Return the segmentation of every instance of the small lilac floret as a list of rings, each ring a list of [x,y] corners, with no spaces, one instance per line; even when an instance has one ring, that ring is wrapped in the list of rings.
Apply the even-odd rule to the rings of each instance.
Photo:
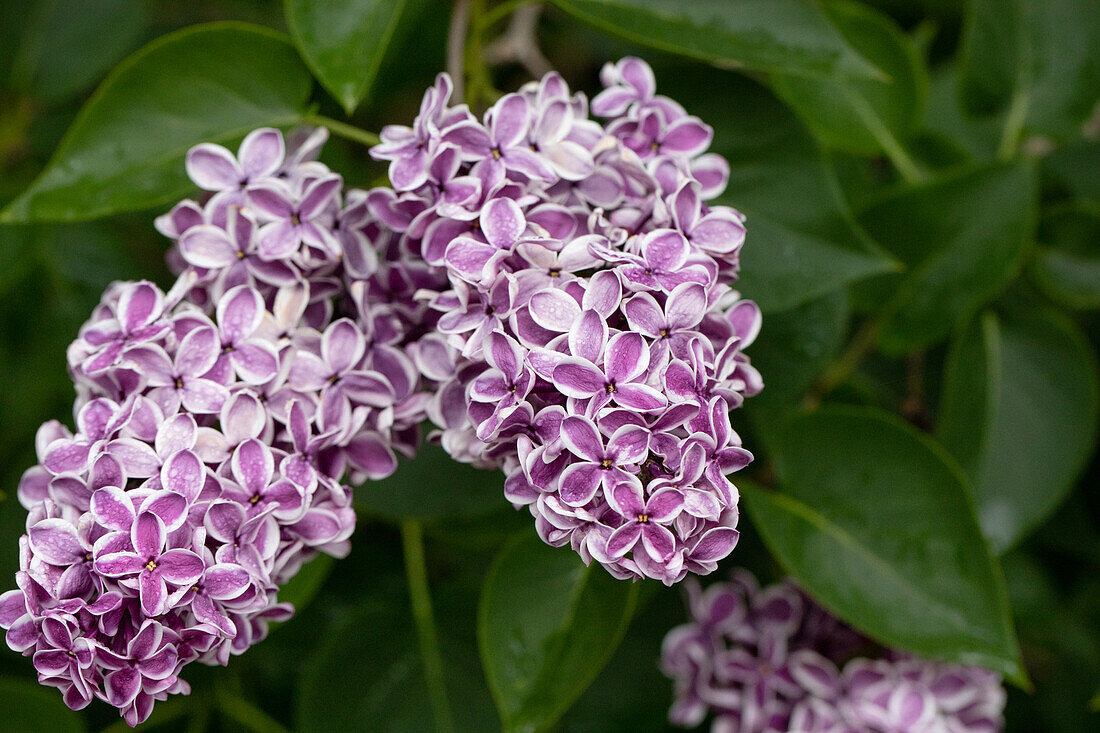
[[[1004,727],[1003,713],[1006,697],[999,675],[983,668],[925,660],[899,651],[879,647],[825,611],[787,580],[762,589],[750,573],[737,569],[728,582],[712,583],[704,592],[694,579],[687,585],[690,622],[669,631],[662,645],[662,667],[674,683],[675,700],[668,715],[672,724],[695,728],[710,715],[712,731],[736,730],[745,733],[925,733],[999,733]]]

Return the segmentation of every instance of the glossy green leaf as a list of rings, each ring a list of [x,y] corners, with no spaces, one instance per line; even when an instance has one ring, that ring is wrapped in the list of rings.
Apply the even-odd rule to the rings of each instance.
[[[552,726],[593,680],[616,649],[633,615],[639,584],[616,580],[597,565],[586,568],[574,552],[548,546],[529,531],[505,547],[498,555],[486,579],[479,607],[478,637],[484,671],[506,730],[543,730]]]
[[[378,481],[369,481],[355,489],[355,504],[357,511],[392,519],[438,519],[450,517],[473,516],[490,511],[506,503],[503,494],[503,475],[500,471],[479,469],[454,461],[441,447],[434,445],[423,445],[413,460],[401,458],[397,470],[391,477]]]
[[[204,141],[229,143],[260,125],[286,126],[299,121],[310,91],[310,76],[285,37],[267,29],[240,23],[218,23],[187,28],[154,41],[118,66],[84,106],[43,172],[24,193],[0,213],[0,221],[10,222],[83,220],[161,205],[181,196],[192,188],[184,172],[183,159],[189,147]]]
[[[307,64],[324,86],[350,114],[369,92],[406,6],[408,0],[285,0],[286,18],[293,38]]]
[[[889,353],[900,353],[936,342],[948,336],[954,325],[997,297],[1018,273],[1026,248],[1033,235],[1036,190],[1033,171],[1026,162],[1009,165],[995,164],[955,174],[923,185],[899,187],[872,201],[859,215],[859,221],[883,247],[909,266],[905,275],[878,281],[875,296],[883,305],[880,346]]]
[[[923,62],[909,39],[889,17],[867,6],[846,0],[833,0],[823,5],[825,13],[852,47],[885,73],[886,78],[852,78],[814,79],[778,74],[771,80],[779,96],[799,114],[813,133],[827,146],[860,154],[874,154],[881,150],[896,151],[922,117],[928,82]]]
[[[1030,264],[1030,273],[1037,285],[1052,299],[1068,307],[1078,309],[1100,309],[1100,208],[1080,204],[1049,212],[1041,219],[1038,238],[1040,246]]]
[[[786,310],[865,277],[895,270],[897,265],[856,226],[831,169],[811,135],[797,117],[766,88],[737,74],[723,74],[716,85],[714,73],[701,75],[691,68],[658,69],[658,78],[676,78],[678,98],[690,112],[715,125],[715,138],[711,149],[729,159],[731,166],[730,183],[719,201],[747,214],[747,241],[742,251],[743,275],[737,287],[769,313]],[[752,114],[729,113],[731,109],[752,109]]]
[[[1072,323],[1055,312],[1029,304],[1011,309],[1002,319],[988,311],[959,333],[947,363],[937,436],[957,458],[969,476],[976,495],[980,523],[996,550],[1003,552],[1048,517],[1069,492],[1089,458],[1095,441],[1100,400],[1100,386],[1095,359],[1084,337]]]
[[[965,476],[942,448],[900,420],[868,408],[830,407],[790,420],[783,426],[774,453],[781,492],[772,492],[738,482],[755,525],[780,562],[825,607],[876,640],[929,657],[985,666],[1021,679],[1023,675],[1001,572],[978,525]]]
[[[1091,113],[1100,94],[1100,7],[1092,0],[971,0],[968,4],[960,50],[959,93],[963,107],[973,114],[986,114],[1014,108],[1009,114],[1023,116],[1030,131],[1057,137],[1073,136]]]
[[[145,32],[147,20],[145,5],[139,0],[83,0],[77,4],[58,0],[42,0],[34,4],[32,11],[20,18],[25,31],[21,37],[12,74],[14,85],[54,103],[64,100],[83,91],[96,82],[121,58],[139,45]]]
[[[29,680],[10,678],[0,678],[0,703],[4,710],[3,730],[24,733],[82,733],[86,728],[81,715],[67,708],[59,691],[52,688],[44,687]]]
[[[847,328],[849,309],[847,297],[843,291],[838,291],[789,310],[769,315],[759,336],[746,350],[754,365],[765,377],[765,390],[744,403],[750,415],[768,418],[796,406],[838,352]]]
[[[553,0],[554,4],[597,28],[623,37],[632,42],[731,68],[743,67],[811,76],[881,76],[880,72],[851,48],[814,3],[807,0],[605,0]]]

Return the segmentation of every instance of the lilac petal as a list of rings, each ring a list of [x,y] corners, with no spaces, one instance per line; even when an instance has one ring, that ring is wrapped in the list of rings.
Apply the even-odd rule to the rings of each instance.
[[[161,456],[168,456],[182,450],[190,450],[194,445],[197,438],[197,427],[193,417],[186,414],[180,414],[160,425],[157,431],[155,439],[155,449],[157,454]],[[120,482],[111,485],[122,486]]]
[[[229,151],[219,145],[208,143],[202,143],[191,148],[186,156],[185,167],[188,175],[200,189],[212,191],[235,188],[242,182],[243,176],[237,162]]]
[[[183,376],[190,376],[199,377],[211,369],[219,356],[221,345],[218,335],[212,327],[204,326],[191,331],[181,340],[175,356],[175,362],[178,373]]]
[[[622,382],[629,382],[641,375],[648,369],[650,358],[650,351],[642,335],[635,332],[624,332],[612,337],[608,343],[604,354],[605,371],[608,380],[615,383]]]
[[[486,266],[498,251],[494,246],[481,243],[466,237],[460,237],[453,240],[446,248],[445,262],[460,274],[475,282],[479,281]]]
[[[583,506],[593,499],[602,481],[604,471],[598,465],[591,463],[576,463],[567,467],[562,473],[560,479],[560,494],[562,501],[571,506]]]
[[[131,529],[131,542],[137,554],[149,557],[155,557],[159,555],[164,546],[166,539],[166,532],[162,520],[156,515],[150,512],[143,512],[138,515]]]
[[[602,353],[608,337],[608,327],[606,319],[596,310],[585,310],[579,320],[575,321],[569,332],[568,341],[570,352],[574,357],[582,358],[594,363],[598,361]]]
[[[203,574],[205,567],[201,558],[191,551],[180,549],[172,549],[159,556],[157,563],[157,572],[167,581],[177,585],[189,585],[195,583]]]
[[[112,705],[121,709],[131,704],[137,696],[141,689],[141,675],[135,668],[125,668],[116,671],[107,676],[105,682],[107,700]]]
[[[209,225],[200,225],[191,228],[184,233],[179,241],[179,249],[183,258],[187,263],[197,267],[216,269],[228,267],[234,263],[237,259],[236,255],[237,251],[222,229]]]
[[[53,442],[47,452],[43,464],[53,474],[68,473],[82,473],[86,468],[90,459],[91,446],[86,443],[81,443],[71,440],[61,440]]]
[[[361,361],[365,348],[365,339],[363,334],[353,321],[347,318],[343,318],[333,323],[325,330],[321,344],[321,354],[323,359],[329,366],[333,373],[341,374],[353,368]]]
[[[471,120],[454,125],[444,132],[442,136],[442,142],[457,145],[462,151],[464,159],[472,160],[483,158],[489,155],[494,143],[487,132],[479,123]]]
[[[699,247],[709,252],[720,254],[725,254],[735,251],[744,243],[746,231],[744,224],[735,214],[728,212],[712,211],[691,230],[691,240]]]
[[[543,156],[525,147],[513,147],[503,152],[502,161],[508,169],[516,171],[532,179],[548,181],[554,180],[555,176],[554,170]]]
[[[257,238],[257,252],[260,258],[266,261],[275,261],[287,259],[293,255],[301,245],[302,238],[300,228],[289,220],[281,219],[264,225],[259,231]]]
[[[232,501],[215,501],[208,509],[204,521],[204,525],[210,536],[219,541],[225,543],[234,542],[238,532],[245,521],[245,511],[241,505]]]
[[[642,544],[647,553],[654,561],[662,563],[668,560],[674,552],[676,543],[673,535],[669,529],[661,525],[649,522],[642,525]]]
[[[514,393],[514,389],[507,379],[495,369],[480,376],[470,384],[470,398],[479,402],[497,402],[503,400]]]
[[[250,438],[258,437],[262,432],[266,424],[267,413],[263,406],[253,393],[246,391],[234,393],[230,399],[224,404],[220,417],[222,431],[231,445],[236,445]]]
[[[657,338],[665,334],[660,333],[666,328],[665,314],[653,296],[645,292],[641,292],[631,298],[623,304],[623,311],[631,328],[636,331],[652,338]],[[702,313],[697,314],[701,317]]]
[[[637,520],[641,516],[647,515],[646,505],[642,498],[641,491],[637,484],[625,481],[616,484],[608,497],[609,503],[615,511],[628,520]]]
[[[248,194],[249,202],[259,213],[273,220],[282,220],[288,223],[295,212],[293,206],[283,191],[273,186],[257,186],[250,189]]]
[[[146,561],[137,554],[130,552],[118,552],[103,555],[95,560],[94,566],[97,572],[109,577],[120,577],[135,574],[141,571]]]
[[[131,438],[120,438],[109,443],[106,449],[109,454],[118,460],[127,476],[133,478],[146,478],[156,475],[161,466],[161,459],[147,443]]]
[[[206,570],[202,580],[202,584],[206,595],[217,600],[228,600],[238,597],[247,589],[251,582],[251,578],[247,570],[239,565],[224,563],[219,563]]]
[[[7,628],[11,626],[20,618],[27,613],[27,606],[26,597],[22,590],[9,590],[0,595],[0,627]]]
[[[257,290],[244,286],[238,286],[225,293],[217,303],[216,317],[224,340],[228,343],[235,343],[248,337],[260,326],[265,310],[262,298]]]
[[[703,152],[710,144],[713,137],[713,129],[694,117],[685,117],[671,124],[661,142],[661,151],[667,153],[675,153],[690,156]]]
[[[716,562],[726,557],[732,551],[738,540],[739,534],[736,530],[726,527],[719,527],[707,531],[695,546],[690,555],[692,559],[701,562]]]
[[[264,384],[277,375],[279,367],[278,355],[269,343],[257,339],[238,344],[230,354],[230,360],[237,374],[244,383],[255,385]]]
[[[209,379],[191,379],[186,381],[184,389],[180,392],[184,408],[192,412],[206,414],[219,412],[228,398],[230,393],[226,387]]]
[[[598,462],[604,459],[606,454],[601,436],[595,424],[587,418],[575,415],[570,415],[561,422],[561,439],[564,445],[574,454],[589,461]]]
[[[593,171],[594,165],[592,154],[580,144],[570,141],[563,141],[542,150],[542,154],[552,167],[555,173],[565,180],[578,181],[583,179]]]
[[[590,397],[604,390],[607,383],[606,378],[600,370],[586,360],[573,357],[565,357],[554,367],[553,374],[554,383],[562,393],[568,396],[580,398]]]
[[[273,175],[282,164],[286,151],[284,139],[281,132],[272,128],[260,128],[252,132],[243,140],[239,149],[239,158],[241,169],[252,179]]]
[[[649,412],[662,409],[668,405],[668,399],[658,390],[642,383],[628,383],[617,386],[613,396],[616,403],[625,408],[641,412]]]
[[[125,360],[137,370],[145,379],[149,386],[168,386],[174,382],[174,367],[164,350],[157,346],[147,346],[130,349],[126,352]]]
[[[649,430],[643,427],[628,424],[617,428],[607,443],[607,455],[613,457],[616,465],[627,465],[641,462],[648,455],[650,436]]]
[[[305,391],[312,391],[321,389],[326,383],[331,372],[325,363],[321,358],[311,353],[303,351],[298,351],[292,356],[293,360],[288,375],[288,382],[296,388]]]
[[[231,463],[231,469],[235,478],[247,492],[254,495],[261,494],[270,482],[274,474],[274,458],[269,448],[263,443],[256,439],[251,439],[242,443],[234,452]]]
[[[686,262],[689,252],[689,244],[682,234],[673,230],[658,230],[646,236],[643,246],[646,262],[653,268],[666,273],[671,273],[680,269]]]
[[[343,180],[341,176],[335,174],[314,180],[305,190],[299,209],[300,217],[303,221],[315,219],[322,214],[327,206],[332,203],[343,184]]]
[[[150,495],[141,505],[141,511],[147,511],[156,514],[164,523],[166,531],[172,532],[182,527],[188,516],[189,503],[183,496],[173,491],[163,490]]]
[[[525,350],[512,339],[501,332],[495,331],[490,336],[490,347],[486,355],[486,360],[510,380],[517,380],[523,372],[525,356]]]
[[[49,676],[60,676],[67,673],[72,659],[69,655],[67,650],[50,650],[46,651],[38,651],[33,656],[33,663],[35,668],[40,675]]]
[[[283,520],[298,517],[305,501],[302,490],[299,486],[289,480],[280,480],[267,489],[264,493],[265,501],[274,504],[277,508],[274,514],[277,519]]]
[[[175,672],[178,656],[175,648],[169,644],[150,656],[145,657],[138,662],[137,668],[144,678],[154,680],[164,680]]]
[[[35,555],[50,564],[64,566],[74,563],[84,555],[85,551],[72,524],[61,518],[43,519],[30,528],[28,533],[31,549]]]
[[[651,68],[645,61],[635,57],[625,57],[617,65],[617,69],[622,78],[635,92],[640,99],[650,99],[656,91],[656,81]]]
[[[534,321],[543,328],[560,333],[568,332],[574,323],[581,315],[581,309],[576,300],[561,290],[555,289],[550,289],[535,294],[531,299],[529,306],[530,313]]]
[[[504,96],[493,106],[491,127],[493,142],[499,149],[510,148],[520,143],[527,135],[529,123],[529,112],[527,100],[520,94],[512,93]]]
[[[90,507],[93,516],[98,523],[109,530],[129,532],[136,517],[136,513],[131,499],[128,493],[117,487],[110,486],[102,488],[94,492],[91,498]]]
[[[68,567],[62,574],[55,589],[55,594],[59,599],[78,598],[84,597],[95,588],[95,582],[89,567],[85,562]]]
[[[394,159],[389,166],[389,175],[395,189],[399,191],[410,191],[420,187],[427,181],[428,175],[427,167],[428,163],[426,150],[416,150],[412,155]]]
[[[196,454],[189,450],[184,450],[176,453],[169,458],[161,468],[160,473],[161,484],[165,488],[191,500],[195,499],[201,491],[205,483],[206,477],[205,467]]]
[[[350,442],[345,449],[349,460],[355,466],[366,473],[371,480],[379,480],[393,474],[397,467],[396,457],[386,444],[375,436],[365,434],[357,437]]]
[[[705,287],[697,283],[685,283],[677,286],[669,296],[665,308],[669,327],[675,330],[680,330],[692,327],[700,322],[707,309],[707,300]]]
[[[333,540],[339,535],[343,528],[338,518],[331,512],[324,510],[310,510],[305,517],[290,528],[297,533],[309,544],[324,544]]]
[[[613,558],[621,557],[631,550],[641,537],[643,530],[643,525],[634,520],[625,524],[614,531],[608,539],[607,548],[608,554]]]
[[[804,689],[814,696],[823,699],[831,699],[840,690],[839,673],[834,664],[819,654],[811,650],[803,649],[791,654],[788,663],[788,668],[793,679]]]
[[[153,321],[163,311],[163,296],[159,289],[150,283],[142,281],[125,288],[119,297],[117,308],[118,318],[125,332],[131,333]]]
[[[159,572],[144,570],[139,575],[139,596],[142,609],[147,616],[152,617],[161,615],[168,610],[168,593],[166,584]]]
[[[233,622],[219,611],[217,605],[209,598],[199,594],[192,601],[191,609],[195,616],[200,622],[218,628],[227,638],[232,638],[237,634],[237,630]]]
[[[488,202],[481,210],[480,219],[481,228],[489,243],[500,249],[510,249],[516,242],[526,227],[526,223],[523,213],[514,200],[507,198],[496,198]]]
[[[679,514],[684,505],[684,496],[679,490],[669,488],[660,490],[654,493],[646,503],[646,512],[651,520],[663,524],[669,522]]]

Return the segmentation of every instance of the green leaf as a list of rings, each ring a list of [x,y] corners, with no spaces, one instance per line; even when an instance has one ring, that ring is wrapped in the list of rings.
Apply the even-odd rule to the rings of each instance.
[[[144,4],[139,0],[83,0],[77,4],[57,0],[43,0],[34,5],[32,11],[20,18],[23,29],[12,74],[14,85],[50,102],[62,101],[83,91],[100,79],[115,63],[139,44],[145,32],[147,16]]]
[[[850,48],[816,5],[808,0],[602,0],[552,0],[557,6],[599,29],[624,37],[629,41],[672,53],[706,61],[728,68],[742,67],[810,76],[881,76],[880,72]]]
[[[838,291],[789,310],[769,315],[759,336],[747,349],[753,364],[765,377],[766,389],[746,402],[745,409],[753,416],[769,422],[775,415],[795,407],[839,351],[847,326],[849,314],[848,298],[843,291]]]
[[[322,553],[315,558],[305,563],[296,575],[280,588],[278,595],[278,601],[282,603],[290,603],[294,606],[295,614],[300,613],[318,593],[324,585],[331,573],[335,564],[335,557]]]
[[[325,87],[342,105],[350,115],[370,90],[406,5],[406,0],[285,0],[285,11],[290,32],[306,63]]]
[[[1046,214],[1040,222],[1039,235],[1040,248],[1030,263],[1030,273],[1035,282],[1050,298],[1068,307],[1078,309],[1100,309],[1100,246],[1100,208],[1083,205],[1072,205]]]
[[[964,109],[975,115],[997,113],[1010,106],[1018,107],[1018,113],[1026,116],[1026,127],[1031,131],[1056,137],[1071,137],[1089,116],[1100,93],[1100,7],[1092,0],[971,0],[968,5],[960,51],[959,94]]]
[[[308,73],[285,37],[267,29],[242,23],[218,23],[190,27],[156,40],[129,58],[112,72],[80,112],[49,163],[29,188],[0,214],[3,222],[76,221],[162,205],[192,190],[182,162],[189,147],[204,141],[230,143],[257,126],[289,126],[299,121],[312,85]]]
[[[479,607],[478,637],[484,671],[506,730],[543,730],[551,727],[590,684],[616,649],[632,617],[640,584],[616,580],[599,567],[585,567],[573,551],[548,546],[529,531],[501,550],[487,576]]]
[[[1100,411],[1100,381],[1095,360],[1086,340],[1073,324],[1056,312],[1030,304],[1011,309],[1002,319],[987,311],[959,334],[947,362],[937,435],[968,473],[976,496],[980,523],[996,550],[1003,553],[1049,516],[1070,491],[1090,457]]]
[[[738,482],[756,527],[778,559],[809,593],[832,612],[882,643],[933,658],[984,666],[1023,680],[1023,672],[1001,572],[979,528],[964,475],[941,447],[900,420],[871,408],[830,407],[788,421],[781,430],[775,450],[780,493]]]
[[[1100,169],[1100,141],[1082,139],[1058,148],[1042,160],[1042,174],[1044,185],[1052,184],[1066,195],[1082,199],[1100,208],[1100,177],[1095,172]]]
[[[476,516],[503,505],[503,475],[500,471],[480,469],[455,461],[441,447],[429,444],[421,447],[415,459],[400,459],[398,470],[390,477],[380,481],[369,481],[355,489],[355,506],[357,511],[390,519],[433,519]]]
[[[747,215],[748,238],[742,253],[743,269],[738,288],[768,313],[787,310],[860,279],[896,269],[896,263],[856,226],[832,171],[806,127],[768,89],[738,74],[699,73],[693,68],[658,69],[658,78],[676,78],[678,99],[693,113],[715,126],[715,138],[711,149],[729,159],[731,166],[730,182],[719,202],[733,206]]]
[[[1033,170],[1026,162],[1010,165],[994,164],[958,173],[922,185],[899,187],[872,201],[859,215],[859,221],[882,246],[909,266],[906,275],[881,280],[873,297],[883,303],[880,346],[888,353],[903,353],[914,348],[930,345],[948,336],[956,322],[966,318],[998,296],[1019,271],[1026,248],[1032,237],[1036,195]]]
[[[82,733],[86,728],[81,715],[67,708],[63,702],[61,694],[58,690],[42,686],[33,682],[14,678],[0,678],[0,703],[4,710],[4,729],[24,733]]]
[[[883,149],[893,154],[902,149],[899,141],[905,139],[922,119],[928,84],[927,75],[922,60],[910,40],[889,17],[867,6],[845,0],[834,0],[823,5],[825,13],[852,47],[886,74],[885,79],[853,78],[812,79],[776,74],[771,81],[779,96],[799,114],[813,133],[827,146],[859,154],[874,154]]]

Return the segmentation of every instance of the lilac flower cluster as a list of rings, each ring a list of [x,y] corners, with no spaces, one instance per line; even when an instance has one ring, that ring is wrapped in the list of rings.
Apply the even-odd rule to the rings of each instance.
[[[148,718],[155,700],[190,689],[178,674],[191,661],[223,664],[265,636],[270,621],[287,619],[294,609],[277,598],[278,589],[318,552],[345,556],[356,520],[344,476],[352,483],[385,477],[396,468],[394,449],[412,452],[425,405],[415,366],[402,346],[418,305],[375,295],[394,291],[376,249],[387,237],[368,217],[362,192],[342,193],[342,179],[312,159],[325,137],[322,129],[287,148],[280,132],[267,128],[248,135],[236,156],[218,145],[200,145],[187,156],[188,173],[208,194],[202,202],[183,201],[156,223],[177,245],[171,257],[182,273],[167,295],[150,282],[114,283],[67,353],[77,392],[75,434],[55,421],[44,424],[37,435],[38,465],[25,472],[17,495],[28,511],[16,589],[0,596],[0,620],[10,647],[32,657],[42,683],[60,688],[69,707],[81,708],[97,697],[119,708],[131,726]]]
[[[689,572],[710,573],[736,544],[737,491],[726,476],[753,460],[730,425],[728,413],[763,386],[743,351],[760,329],[760,310],[732,289],[745,232],[742,216],[731,208],[707,204],[727,185],[728,165],[720,156],[706,153],[713,131],[678,104],[655,93],[653,73],[643,61],[628,57],[602,71],[605,88],[589,105],[607,124],[590,119],[587,99],[570,91],[556,72],[503,97],[478,120],[464,105],[450,106],[451,82],[444,74],[427,93],[413,127],[387,126],[371,155],[390,162],[392,188],[376,189],[367,196],[368,209],[398,237],[407,261],[429,265],[417,297],[434,311],[433,332],[423,335],[412,352],[423,377],[439,385],[428,410],[444,447],[458,460],[505,470],[507,499],[531,510],[542,539],[553,545],[570,544],[588,562],[595,558],[617,577],[653,577],[671,585]]]
[[[751,733],[994,733],[1002,730],[1005,695],[999,676],[986,669],[929,661],[881,648],[871,659],[863,655],[877,647],[815,604],[788,581],[760,588],[751,573],[735,570],[729,583],[713,583],[703,592],[693,580],[688,586],[691,622],[670,631],[663,642],[662,665],[674,682],[676,699],[670,711],[671,722],[686,727],[695,727],[713,714],[712,730]]]

